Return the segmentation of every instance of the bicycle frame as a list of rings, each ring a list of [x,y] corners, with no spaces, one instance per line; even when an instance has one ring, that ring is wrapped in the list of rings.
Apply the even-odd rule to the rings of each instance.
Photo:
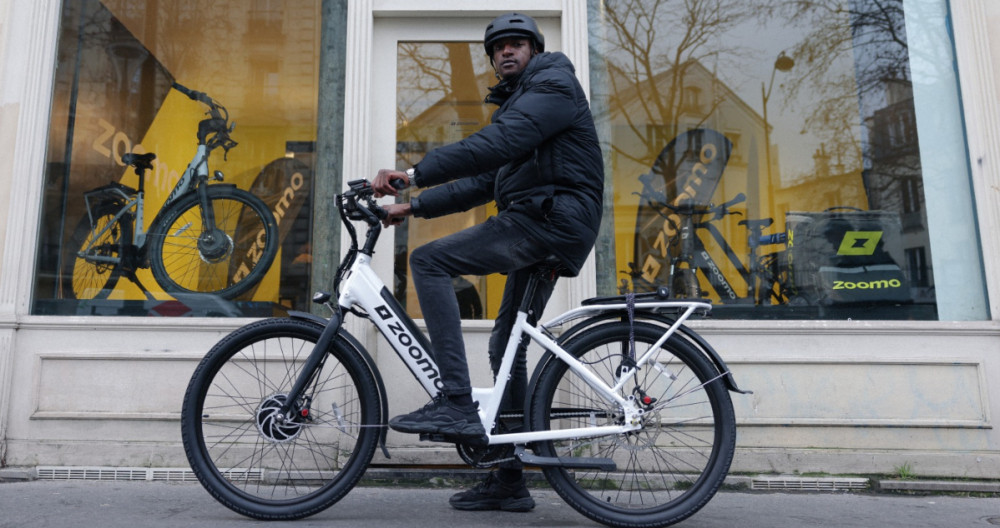
[[[697,230],[706,229],[726,255],[748,287],[752,289],[752,278],[748,269],[740,260],[718,229],[709,222],[695,222],[689,218],[685,218],[684,222],[691,222],[690,229],[687,233],[686,243],[681,255],[687,255],[691,269],[701,271],[706,277],[710,285],[723,302],[734,302],[740,299],[733,286],[723,274],[697,235]]]
[[[125,201],[114,217],[112,222],[108,222],[101,230],[94,233],[91,245],[81,250],[81,256],[88,255],[94,243],[129,211],[134,208],[136,212],[134,222],[133,238],[132,242],[136,247],[141,249],[145,247],[147,232],[144,227],[144,191],[140,190],[127,193],[122,186],[104,187],[85,194],[85,202],[90,223],[94,225],[93,209],[91,199],[95,195],[107,196],[108,191]],[[199,145],[196,154],[160,209],[162,211],[171,203],[190,189],[193,181],[206,181],[208,173],[206,145]],[[89,260],[107,262],[119,262],[121,257],[109,257],[89,255]]]
[[[762,225],[754,225],[755,221],[748,225],[750,253],[747,266],[743,263],[717,227],[710,220],[695,222],[690,215],[684,215],[679,231],[681,238],[681,255],[673,260],[672,265],[675,270],[678,263],[686,261],[692,270],[699,271],[705,276],[709,284],[723,303],[736,303],[744,299],[748,302],[757,302],[757,286],[755,279],[759,271],[759,261],[758,248],[763,245],[778,244],[784,243],[785,239],[782,234],[761,235]],[[747,287],[747,297],[740,297],[733,286],[725,276],[697,234],[702,228],[708,232],[732,264]]]
[[[473,398],[478,400],[480,405],[479,413],[485,429],[491,431],[500,410],[500,404],[521,338],[526,335],[564,362],[606,400],[624,410],[625,418],[622,425],[575,428],[552,431],[540,431],[487,435],[490,444],[519,444],[537,441],[569,439],[619,434],[637,430],[642,427],[640,416],[644,412],[633,397],[624,398],[617,393],[635,373],[634,369],[622,375],[616,385],[610,387],[546,334],[547,330],[570,320],[603,312],[627,310],[624,303],[580,307],[562,314],[539,328],[528,324],[525,310],[519,310],[493,388],[473,388]],[[361,252],[351,267],[349,274],[342,284],[338,304],[342,310],[350,310],[356,306],[362,308],[427,393],[434,396],[440,389],[440,372],[428,349],[427,341],[370,266],[371,255]],[[636,308],[642,310],[661,308],[681,309],[680,314],[659,340],[647,350],[638,353],[636,364],[640,366],[650,362],[657,350],[694,312],[711,310],[711,304],[691,301],[636,303]]]

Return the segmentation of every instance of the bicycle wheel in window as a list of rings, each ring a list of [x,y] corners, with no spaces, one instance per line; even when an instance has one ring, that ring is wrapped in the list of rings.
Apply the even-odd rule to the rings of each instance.
[[[205,293],[232,299],[250,290],[261,280],[275,258],[278,246],[278,230],[276,221],[264,203],[249,192],[227,185],[207,185],[208,198],[211,205],[212,222],[207,221],[207,211],[202,209],[197,191],[185,194],[167,207],[150,232],[149,247],[150,264],[154,278],[166,292]]]
[[[121,260],[132,237],[132,215],[124,214],[121,219],[114,218],[123,205],[112,202],[103,202],[94,207],[93,224],[87,214],[79,221],[72,236],[63,249],[61,285],[62,295],[64,299],[105,299],[115,287],[121,275]]]
[[[592,520],[616,527],[659,527],[679,522],[696,512],[714,496],[727,474],[734,453],[736,432],[734,413],[730,397],[716,368],[686,341],[675,335],[658,349],[655,366],[645,366],[622,388],[622,397],[651,398],[642,417],[642,428],[628,434],[561,441],[538,442],[534,450],[543,456],[612,458],[618,467],[614,471],[544,467],[545,478],[568,504]],[[598,395],[587,382],[551,355],[542,365],[530,402],[532,430],[561,429],[623,423],[623,411]],[[600,325],[569,340],[563,347],[585,364],[599,377],[613,387],[629,342],[629,325],[617,322]],[[643,354],[663,335],[663,327],[639,323],[633,328],[637,356]]]
[[[759,266],[761,270],[757,295],[757,304],[772,304],[777,305],[788,304],[792,294],[789,285],[789,280],[787,266],[782,264],[783,252],[779,252],[761,256]]]
[[[188,386],[181,413],[182,439],[190,465],[202,485],[223,505],[243,515],[264,520],[288,520],[306,517],[328,508],[348,493],[363,475],[375,451],[382,419],[377,386],[370,369],[345,340],[335,339],[326,358],[305,392],[303,404],[290,423],[276,416],[323,328],[317,325],[290,319],[267,319],[239,328],[215,345],[198,366]]]

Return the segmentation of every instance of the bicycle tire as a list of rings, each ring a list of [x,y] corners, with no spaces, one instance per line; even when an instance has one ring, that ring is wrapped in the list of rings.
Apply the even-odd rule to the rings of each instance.
[[[126,250],[125,246],[131,243],[132,235],[131,214],[123,215],[122,219],[114,219],[123,206],[120,202],[100,202],[94,209],[93,224],[89,215],[85,214],[78,223],[71,238],[63,247],[62,272],[60,287],[63,299],[105,299],[115,287],[121,276],[121,260]],[[93,256],[108,257],[119,259],[114,263],[96,262],[80,255],[80,252],[89,246]],[[116,223],[95,242],[94,236],[112,221]]]
[[[233,299],[253,288],[263,277],[274,260],[278,247],[278,227],[273,215],[264,203],[251,193],[228,185],[211,185],[206,188],[213,207],[218,235],[211,239],[203,227],[201,205],[197,192],[190,192],[180,197],[166,208],[150,232],[149,248],[150,266],[155,280],[168,293],[203,293],[217,295],[226,299]]]
[[[377,384],[370,369],[348,341],[338,336],[332,343],[326,359],[305,392],[312,398],[307,419],[300,418],[293,424],[279,423],[273,419],[324,327],[295,319],[266,319],[239,328],[216,344],[199,364],[187,387],[181,413],[182,442],[192,470],[205,489],[221,504],[245,516],[263,520],[293,520],[319,513],[343,498],[359,481],[374,455],[383,421]]]
[[[546,479],[569,505],[592,520],[618,528],[648,528],[672,525],[694,514],[714,496],[728,473],[735,447],[736,427],[732,402],[717,369],[687,341],[674,334],[660,349],[656,360],[663,370],[644,366],[622,389],[622,396],[638,395],[636,387],[655,400],[643,416],[644,428],[628,434],[564,441],[537,442],[533,449],[542,456],[608,457],[617,463],[616,471],[543,467]],[[550,355],[541,365],[529,404],[533,431],[621,423],[622,410],[613,408],[563,362]],[[590,329],[563,344],[566,351],[590,366],[592,372],[612,386],[629,340],[629,324],[613,321]],[[662,337],[665,328],[640,322],[633,327],[637,356]]]

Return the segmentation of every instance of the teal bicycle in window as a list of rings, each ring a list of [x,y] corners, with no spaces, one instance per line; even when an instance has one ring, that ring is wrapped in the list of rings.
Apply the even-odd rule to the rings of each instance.
[[[278,226],[273,214],[260,198],[231,184],[209,184],[208,158],[214,149],[221,147],[226,153],[238,144],[229,136],[234,126],[225,107],[207,95],[174,83],[173,87],[190,98],[209,106],[208,117],[198,124],[198,144],[194,157],[150,225],[148,232],[144,229],[144,174],[153,168],[154,153],[129,153],[122,156],[123,163],[134,168],[138,178],[137,190],[115,181],[84,193],[87,211],[63,251],[60,282],[63,299],[106,299],[123,275],[138,285],[147,298],[153,298],[136,276],[137,269],[149,267],[156,282],[167,293],[202,293],[232,299],[248,291],[260,281],[274,260],[278,247]],[[216,170],[211,179],[222,182],[223,174]]]

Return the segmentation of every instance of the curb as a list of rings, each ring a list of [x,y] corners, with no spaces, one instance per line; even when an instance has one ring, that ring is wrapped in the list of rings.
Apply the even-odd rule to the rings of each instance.
[[[988,481],[945,481],[923,480],[878,480],[878,489],[882,491],[908,491],[986,493],[1000,493],[1000,482]]]
[[[33,468],[4,468],[0,470],[0,482],[15,481],[19,481],[36,480],[36,470]]]
[[[886,479],[862,477],[811,477],[776,475],[727,475],[721,489],[728,491],[828,492],[837,491],[956,493],[977,493],[1000,494],[1000,480],[952,480]],[[189,468],[89,468],[40,466],[0,468],[0,482],[14,482],[44,480],[108,480],[197,482]],[[459,488],[480,482],[487,474],[489,470],[468,468],[399,468],[369,467],[358,485],[367,487],[394,486],[445,488]],[[548,486],[541,471],[529,469],[524,474],[528,482],[543,486]]]

